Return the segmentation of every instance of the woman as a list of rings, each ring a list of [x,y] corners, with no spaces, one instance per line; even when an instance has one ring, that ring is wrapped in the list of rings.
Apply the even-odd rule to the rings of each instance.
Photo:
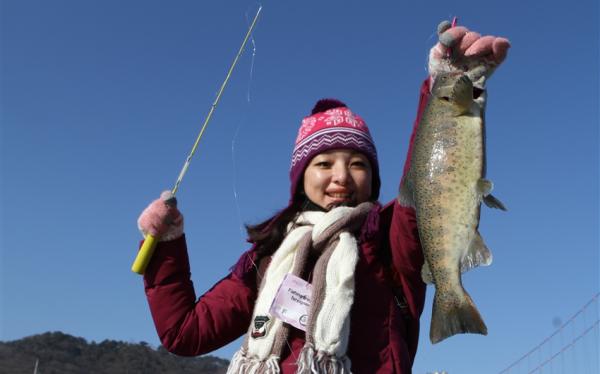
[[[158,235],[162,238],[144,276],[147,297],[161,343],[172,353],[188,356],[210,352],[246,334],[243,345],[233,358],[228,371],[232,373],[350,373],[410,373],[417,348],[420,316],[423,308],[426,288],[419,275],[423,260],[413,209],[402,206],[395,200],[382,207],[378,202],[380,183],[377,153],[366,123],[339,100],[328,99],[317,102],[310,115],[303,120],[294,147],[290,172],[291,194],[289,206],[263,223],[247,228],[253,247],[242,255],[230,274],[197,300],[191,281],[182,217],[169,193],[164,193],[144,210],[138,222],[142,233]],[[475,95],[485,100],[485,81],[505,57],[510,44],[506,39],[480,35],[461,27],[451,27],[447,21],[438,26],[439,42],[430,50],[429,69],[430,77],[423,83],[415,127],[426,104],[431,83],[440,72],[465,72],[476,83]],[[291,317],[289,308],[298,310]]]

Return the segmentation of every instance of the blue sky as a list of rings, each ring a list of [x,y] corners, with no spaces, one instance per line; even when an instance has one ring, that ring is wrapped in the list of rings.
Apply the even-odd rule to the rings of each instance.
[[[383,182],[382,201],[392,200],[396,192],[415,114],[420,83],[426,76],[426,55],[435,40],[437,22],[458,15],[459,23],[482,33],[506,36],[513,42],[508,59],[490,80],[487,115],[488,177],[495,182],[495,193],[510,211],[482,210],[481,233],[495,256],[492,266],[467,273],[463,280],[488,325],[489,336],[460,335],[434,346],[428,341],[432,288],[422,318],[422,337],[414,368],[415,373],[445,369],[452,373],[498,372],[553,332],[556,319],[566,320],[599,290],[598,2],[589,0],[571,3],[482,2],[312,1],[266,1],[253,39],[256,52],[252,59],[252,43],[241,59],[177,195],[185,218],[194,284],[199,295],[219,280],[247,247],[240,226],[264,219],[287,203],[289,157],[299,123],[320,97],[338,97],[367,120],[377,145]],[[140,237],[135,221],[143,208],[163,190],[171,188],[259,3],[252,1],[3,1],[1,5],[1,247],[0,340],[11,340],[56,329],[92,340],[115,339],[159,345],[146,302],[141,278],[129,271]],[[240,343],[235,343],[215,353],[228,359]]]

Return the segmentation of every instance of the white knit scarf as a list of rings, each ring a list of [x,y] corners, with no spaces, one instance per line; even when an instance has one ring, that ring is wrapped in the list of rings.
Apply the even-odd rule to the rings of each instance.
[[[350,361],[346,354],[350,329],[350,311],[354,298],[354,273],[358,258],[358,249],[357,240],[351,232],[361,226],[372,207],[372,203],[364,203],[356,207],[337,207],[326,213],[311,211],[301,213],[294,223],[288,226],[288,233],[274,255],[263,279],[253,313],[252,322],[242,348],[235,354],[229,367],[227,373],[280,373],[279,361],[281,353],[286,348],[290,326],[270,314],[269,310],[284,276],[289,273],[299,273],[305,269],[307,252],[316,249],[319,256],[313,272],[313,291],[306,333],[306,342],[298,360],[298,373],[350,373]],[[262,328],[260,336],[253,337],[252,333],[257,331],[257,327]]]

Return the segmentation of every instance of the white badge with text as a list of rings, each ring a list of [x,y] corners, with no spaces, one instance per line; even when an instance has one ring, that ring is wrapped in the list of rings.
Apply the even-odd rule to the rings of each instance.
[[[284,278],[277,292],[270,309],[271,314],[285,322],[290,324],[299,329],[306,331],[306,326],[311,299],[312,288],[311,284],[296,276],[288,273]]]

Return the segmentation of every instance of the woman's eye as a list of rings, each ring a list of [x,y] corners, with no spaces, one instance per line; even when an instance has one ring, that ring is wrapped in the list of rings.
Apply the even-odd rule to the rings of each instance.
[[[330,163],[326,161],[322,161],[315,163],[315,166],[323,168],[329,167],[330,165]]]
[[[366,162],[362,161],[354,161],[351,163],[351,167],[360,168],[366,168],[367,165]]]

